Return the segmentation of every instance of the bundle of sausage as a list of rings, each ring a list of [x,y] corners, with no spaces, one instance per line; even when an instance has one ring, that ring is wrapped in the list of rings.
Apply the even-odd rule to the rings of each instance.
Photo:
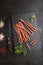
[[[30,37],[28,37],[34,35],[34,33],[37,30],[36,27],[35,27],[28,22],[27,22],[22,19],[20,19],[19,22],[16,25],[13,25],[13,28],[16,32],[18,37],[18,40],[21,45],[23,42],[26,42],[26,41],[30,40]],[[34,45],[36,42],[35,40],[32,40],[32,42],[30,44],[33,44]],[[27,43],[26,44],[28,46],[28,48],[30,48],[30,46]],[[34,42],[33,41],[34,41]]]

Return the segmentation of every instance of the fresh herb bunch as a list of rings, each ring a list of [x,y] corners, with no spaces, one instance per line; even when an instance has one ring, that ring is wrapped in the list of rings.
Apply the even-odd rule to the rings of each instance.
[[[33,15],[28,19],[31,21],[33,21],[36,17],[37,16]]]
[[[27,51],[25,50],[24,49],[23,45],[17,45],[15,48],[15,53],[18,54],[22,54],[26,56],[27,55]]]

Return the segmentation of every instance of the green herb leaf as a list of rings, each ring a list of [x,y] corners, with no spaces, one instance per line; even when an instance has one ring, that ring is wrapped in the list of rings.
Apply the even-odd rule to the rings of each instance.
[[[18,54],[24,54],[26,56],[27,55],[27,51],[23,49],[25,48],[21,45],[17,45],[15,48],[15,53]]]
[[[36,17],[37,16],[33,15],[28,19],[31,21],[33,21]]]

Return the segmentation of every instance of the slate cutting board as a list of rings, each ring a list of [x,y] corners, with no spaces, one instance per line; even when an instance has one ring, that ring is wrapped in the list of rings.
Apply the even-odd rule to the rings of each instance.
[[[37,24],[37,18],[34,19],[32,23],[29,19],[30,16],[35,15],[36,16],[34,12],[32,13],[28,13],[19,15],[13,16],[12,17],[12,25],[18,23],[21,18],[27,21],[28,23],[28,21],[34,26],[37,28],[38,27]],[[35,38],[37,41],[37,42],[33,47],[32,45],[30,50],[26,47],[25,49],[29,51],[41,50],[41,46],[40,37],[39,39],[40,35],[39,30],[37,30],[33,36],[30,36],[31,40]],[[14,46],[18,44],[19,44],[17,38],[16,32],[13,30],[14,40]],[[29,45],[29,40],[28,43]]]

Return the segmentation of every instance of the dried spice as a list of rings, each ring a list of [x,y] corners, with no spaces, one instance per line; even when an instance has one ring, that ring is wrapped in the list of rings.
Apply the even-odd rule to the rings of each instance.
[[[4,25],[4,23],[1,19],[0,23],[0,27],[1,29]]]
[[[0,35],[0,41],[4,40],[4,36],[2,32]]]

